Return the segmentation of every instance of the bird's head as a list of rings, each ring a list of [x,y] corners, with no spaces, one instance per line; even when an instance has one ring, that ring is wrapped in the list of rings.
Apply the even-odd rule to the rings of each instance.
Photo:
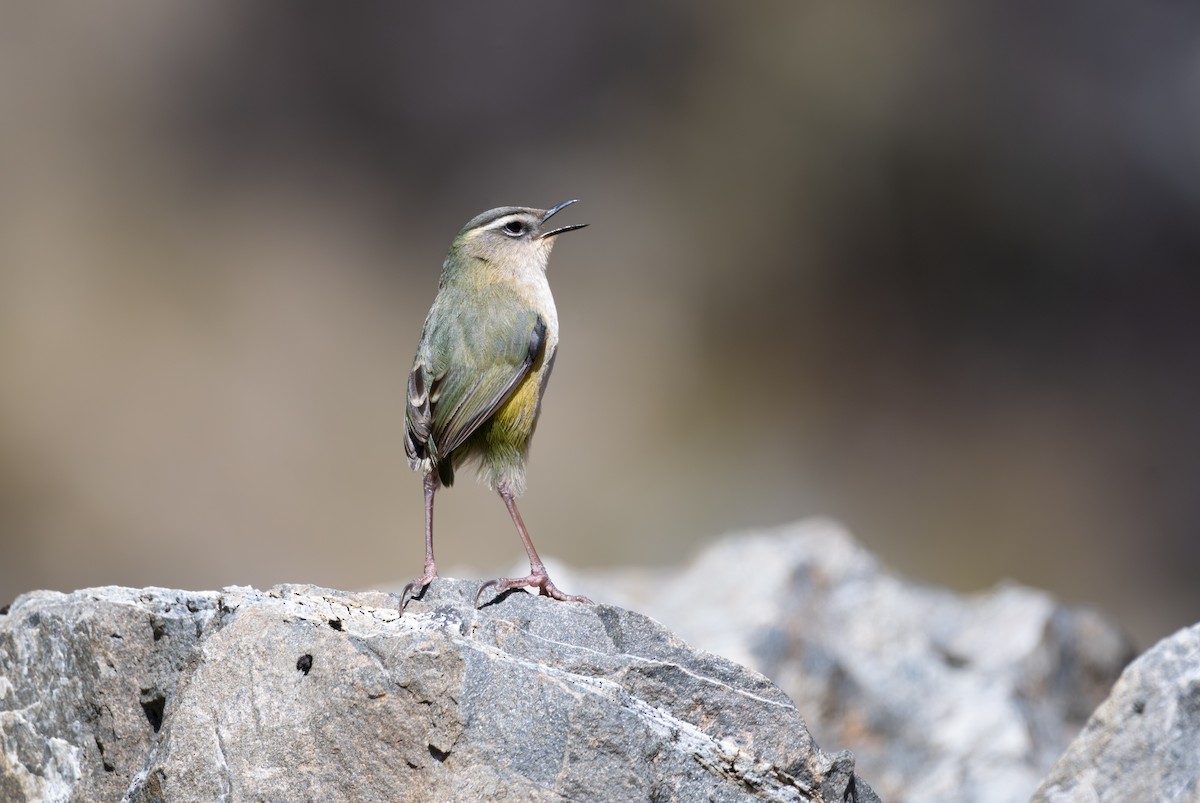
[[[548,209],[520,207],[500,207],[480,214],[466,224],[455,239],[448,259],[466,267],[479,262],[492,269],[521,273],[533,269],[544,270],[555,238],[558,234],[583,228],[588,224],[575,224],[554,228],[547,222],[558,212],[576,201],[570,200]]]

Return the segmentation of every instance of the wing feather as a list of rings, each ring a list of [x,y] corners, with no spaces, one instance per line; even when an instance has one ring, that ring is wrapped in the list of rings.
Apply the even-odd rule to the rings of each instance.
[[[514,292],[501,286],[491,286],[467,300],[458,289],[444,286],[428,317],[418,353],[409,377],[405,446],[410,464],[415,468],[427,460],[443,474],[444,481],[453,477],[450,455],[499,409],[529,372],[547,343],[547,323]],[[486,310],[485,314],[447,314],[448,310]],[[446,462],[444,473],[438,464]]]

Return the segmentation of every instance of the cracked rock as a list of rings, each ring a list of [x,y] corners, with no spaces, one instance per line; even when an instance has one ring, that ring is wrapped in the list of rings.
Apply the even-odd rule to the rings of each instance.
[[[615,607],[559,603],[517,592],[475,611],[471,604],[478,582],[441,579],[398,618],[393,595],[283,586],[264,592],[243,588],[196,594],[158,589],[100,588],[68,594],[41,592],[22,596],[0,620],[0,800],[363,800],[878,801],[856,773],[850,753],[825,754],[814,744],[794,704],[766,678],[733,662],[694,649],[645,616]]]
[[[162,725],[163,708],[213,616],[217,595],[155,589],[99,588],[67,595],[43,591],[21,597],[0,620],[0,800],[118,800],[143,766]]]

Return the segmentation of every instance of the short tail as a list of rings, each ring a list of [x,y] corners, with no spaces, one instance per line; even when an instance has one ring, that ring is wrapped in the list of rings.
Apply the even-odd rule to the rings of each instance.
[[[448,456],[434,464],[440,481],[443,486],[448,487],[452,485],[454,480],[454,469],[452,459]]]

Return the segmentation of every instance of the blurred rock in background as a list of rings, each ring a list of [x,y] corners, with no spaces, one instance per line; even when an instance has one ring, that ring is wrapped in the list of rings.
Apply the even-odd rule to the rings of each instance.
[[[551,272],[564,334],[535,445],[523,513],[541,550],[577,565],[667,565],[723,531],[823,513],[847,522],[885,562],[920,580],[971,590],[1009,578],[1106,610],[1144,645],[1196,619],[1200,513],[1200,316],[1200,152],[1200,7],[1172,3],[958,4],[944,0],[869,11],[778,2],[734,9],[723,3],[509,3],[503,8],[385,5],[300,9],[284,3],[15,3],[0,12],[0,604],[24,590],[114,584],[204,588],[289,581],[362,588],[408,577],[421,567],[421,490],[401,450],[404,379],[448,242],[467,218],[493,205],[582,199],[571,218],[593,226],[557,250]],[[520,549],[499,501],[462,482],[439,505],[439,557],[447,563],[506,564]]]

